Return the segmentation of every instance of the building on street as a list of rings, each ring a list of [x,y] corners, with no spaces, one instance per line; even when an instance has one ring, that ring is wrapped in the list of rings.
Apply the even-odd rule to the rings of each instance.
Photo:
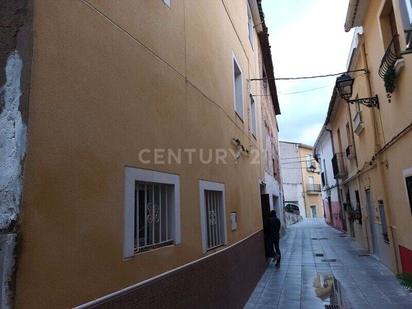
[[[299,143],[280,141],[280,154],[281,170],[284,194],[285,204],[293,204],[298,206],[300,214],[303,218],[323,218],[324,214],[321,196],[320,172],[319,167],[313,156],[313,150],[312,146]]]
[[[333,157],[328,153],[320,154],[319,160],[332,161],[334,175],[337,180],[341,200],[349,234],[356,239],[358,243],[396,273],[412,271],[412,182],[411,178],[412,158],[409,154],[412,150],[412,109],[410,103],[412,95],[412,72],[410,68],[412,64],[412,5],[410,0],[393,1],[389,0],[359,2],[350,0],[345,27],[346,32],[356,26],[348,64],[348,74],[339,77],[332,95],[324,130],[331,130],[334,150]]]
[[[322,201],[325,214],[325,221],[330,225],[342,231],[346,231],[346,221],[344,217],[344,213],[342,208],[339,183],[335,178],[333,172],[332,158],[335,152],[334,149],[334,145],[332,139],[332,131],[324,126],[321,131],[314,146],[314,155],[316,160],[318,161],[321,173]]]
[[[267,206],[280,210],[283,197],[279,171],[276,116],[280,114],[267,29],[260,0],[230,1],[199,1],[165,0],[136,1],[84,0],[72,1],[32,0],[6,1],[1,4],[2,46],[0,57],[1,72],[0,133],[0,288],[1,308],[54,308],[104,306],[113,307],[196,307],[199,303],[214,307],[237,308],[243,306],[266,266],[264,243],[261,195],[271,197]]]

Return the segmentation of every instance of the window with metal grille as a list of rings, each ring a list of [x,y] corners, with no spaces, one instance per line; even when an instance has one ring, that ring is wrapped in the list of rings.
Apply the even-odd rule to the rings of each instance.
[[[200,200],[201,212],[202,234],[202,238],[203,252],[219,247],[227,243],[226,224],[224,185],[223,184],[205,181],[200,181]]]
[[[174,242],[172,229],[173,223],[173,215],[174,211],[173,198],[174,186],[169,184],[143,182],[135,181],[135,227],[134,231],[135,247],[135,251],[144,251],[171,244]]]
[[[124,231],[123,254],[124,259],[132,259],[137,252],[141,252],[173,244],[177,245],[181,243],[180,210],[180,177],[173,174],[130,167],[125,167],[124,181]]]
[[[224,244],[223,225],[223,213],[222,192],[216,191],[204,190],[205,198],[206,215],[207,225],[207,249],[209,250],[220,246]]]

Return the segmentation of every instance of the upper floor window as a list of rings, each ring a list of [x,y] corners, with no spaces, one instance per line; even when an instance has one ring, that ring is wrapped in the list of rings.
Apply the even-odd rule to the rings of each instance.
[[[251,132],[255,138],[257,135],[257,127],[256,108],[256,104],[254,100],[252,95],[250,95],[250,113],[251,117],[250,124],[250,128]]]
[[[307,154],[306,157],[306,165],[308,170],[309,170],[313,168],[313,159],[311,154]]]
[[[124,229],[124,258],[130,258],[137,252],[142,252],[168,245],[180,243],[180,214],[179,176],[171,174],[128,167],[125,170],[125,195],[124,220],[125,224]]]
[[[171,5],[171,0],[163,0],[164,4],[166,4],[169,8]]]
[[[380,14],[380,20],[381,30],[384,48],[387,49],[391,44],[394,37],[398,35],[398,33],[394,11],[392,4],[392,0],[386,0],[384,5]],[[394,46],[396,54],[399,55],[400,53],[400,49],[398,40],[394,40]]]
[[[251,11],[249,4],[250,3],[247,3],[247,7],[248,21],[248,34],[249,40],[253,48],[254,32],[254,26],[253,19]]]
[[[236,114],[243,120],[243,85],[242,72],[238,63],[235,57],[233,55],[233,72],[234,94],[234,105]]]
[[[402,17],[404,32],[405,30],[406,42],[406,49],[412,49],[412,0],[400,0],[401,13]]]

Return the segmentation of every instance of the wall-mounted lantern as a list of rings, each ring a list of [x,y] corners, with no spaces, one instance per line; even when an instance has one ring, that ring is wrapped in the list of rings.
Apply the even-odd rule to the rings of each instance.
[[[349,99],[352,97],[353,91],[353,86],[354,80],[349,74],[345,73],[337,78],[336,83],[336,87],[341,98],[345,99],[348,103],[353,104],[355,103],[362,104],[368,107],[377,107],[379,110],[379,100],[377,95],[373,97],[354,99]]]

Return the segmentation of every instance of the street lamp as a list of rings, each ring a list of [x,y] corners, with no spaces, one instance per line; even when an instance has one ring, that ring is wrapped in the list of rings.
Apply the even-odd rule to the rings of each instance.
[[[356,99],[349,99],[352,97],[354,80],[349,74],[345,73],[344,74],[338,77],[336,81],[336,87],[341,98],[345,99],[348,103],[353,104],[355,103],[362,104],[368,107],[377,107],[379,110],[379,103],[378,96]]]

